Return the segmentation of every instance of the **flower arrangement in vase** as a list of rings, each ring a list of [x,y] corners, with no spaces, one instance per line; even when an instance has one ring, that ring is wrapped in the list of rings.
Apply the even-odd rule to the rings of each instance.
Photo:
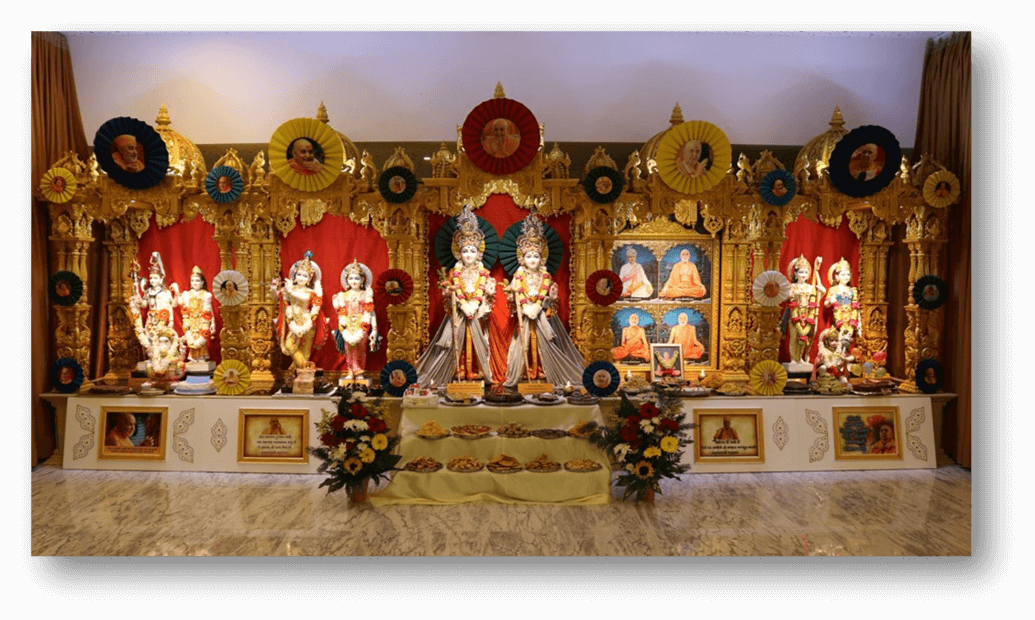
[[[310,452],[323,461],[316,471],[330,475],[318,487],[328,486],[328,493],[345,488],[351,496],[362,496],[368,481],[378,482],[394,469],[402,456],[392,453],[401,439],[396,435],[389,435],[381,399],[365,401],[362,393],[357,392],[340,400],[336,412],[324,410],[322,420],[315,424],[322,444]]]

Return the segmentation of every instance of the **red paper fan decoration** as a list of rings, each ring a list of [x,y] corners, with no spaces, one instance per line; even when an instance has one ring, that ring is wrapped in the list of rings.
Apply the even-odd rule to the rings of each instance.
[[[540,134],[538,122],[530,110],[519,102],[505,98],[494,98],[481,103],[470,112],[462,127],[462,141],[467,157],[482,170],[495,175],[505,175],[521,170],[533,161],[540,148]]]
[[[620,277],[612,271],[608,270],[598,270],[591,274],[586,282],[586,293],[590,300],[597,305],[602,306],[607,306],[617,301],[620,296],[623,289]]]
[[[413,282],[408,273],[400,269],[389,269],[380,274],[376,281],[374,289],[375,297],[378,304],[389,305],[395,305],[403,303],[410,297],[413,291]]]

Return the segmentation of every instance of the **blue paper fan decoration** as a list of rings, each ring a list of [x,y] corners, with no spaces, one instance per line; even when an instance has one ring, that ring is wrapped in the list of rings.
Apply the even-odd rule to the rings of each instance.
[[[624,187],[624,180],[621,174],[615,169],[605,166],[598,166],[589,172],[583,182],[584,189],[588,197],[595,202],[602,204],[609,204],[614,202],[621,194]]]
[[[935,359],[927,359],[920,362],[916,367],[915,382],[918,389],[922,392],[928,394],[935,393],[941,390],[944,382],[944,371],[941,365]]]
[[[901,162],[901,147],[893,133],[882,127],[873,124],[856,128],[841,138],[830,155],[828,170],[831,181],[840,192],[849,196],[860,198],[874,194],[882,190],[891,183],[899,169]]]
[[[761,181],[759,189],[761,197],[768,203],[775,206],[781,206],[786,204],[792,200],[796,194],[796,183],[792,174],[785,170],[777,169],[768,173]]]
[[[517,253],[517,240],[522,234],[523,219],[511,225],[505,232],[500,240],[500,262],[508,275],[512,277],[520,265]],[[543,232],[547,242],[546,255],[542,257],[547,269],[551,275],[556,274],[563,258],[563,245],[558,234],[549,224],[543,221]]]
[[[106,122],[97,130],[94,141],[94,153],[100,166],[112,180],[130,189],[138,190],[147,189],[160,183],[166,175],[169,165],[169,157],[167,148],[160,135],[148,124],[130,117],[117,117]],[[135,148],[136,158],[131,160],[122,155],[124,148]],[[123,136],[132,136],[136,141],[130,140]]]
[[[51,379],[53,387],[59,392],[64,393],[73,393],[77,391],[84,381],[84,371],[77,361],[71,358],[60,358],[51,366]]]
[[[81,297],[83,293],[84,287],[82,279],[76,274],[70,271],[58,271],[50,277],[48,284],[50,298],[52,302],[62,306],[70,306],[75,304]]]
[[[227,166],[219,166],[210,171],[206,177],[205,188],[208,195],[217,203],[227,203],[237,199],[243,191],[244,187],[243,179],[236,169]]]
[[[611,395],[618,389],[620,382],[620,377],[617,369],[612,363],[604,361],[597,361],[588,365],[584,371],[583,376],[583,385],[590,394],[599,397],[606,397]]]
[[[379,193],[387,202],[399,204],[407,202],[415,195],[418,185],[418,181],[414,173],[407,168],[400,166],[394,166],[384,171],[380,176],[378,182]]]
[[[453,236],[457,228],[455,216],[446,221],[439,229],[435,237],[435,253],[440,265],[447,270],[451,270],[457,261],[453,253],[452,245]],[[495,228],[486,219],[476,216],[479,227],[485,236],[485,245],[482,257],[482,264],[487,269],[491,269],[499,255],[500,240]]]
[[[381,384],[387,394],[392,396],[401,397],[409,386],[417,382],[417,373],[414,367],[408,362],[401,360],[393,360],[384,366],[381,372],[380,377]]]
[[[949,292],[948,285],[945,281],[938,277],[933,275],[925,275],[917,280],[912,289],[912,294],[914,302],[921,308],[927,310],[934,310],[942,306],[948,298]]]

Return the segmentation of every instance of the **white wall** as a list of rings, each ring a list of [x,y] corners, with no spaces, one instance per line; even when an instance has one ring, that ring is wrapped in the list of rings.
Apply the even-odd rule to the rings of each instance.
[[[523,32],[156,33],[137,34],[68,32],[79,101],[88,138],[109,118],[127,115],[152,123],[161,104],[168,105],[174,128],[198,144],[267,142],[280,123],[299,116],[314,116],[319,103],[324,100],[333,126],[356,141],[454,140],[456,128],[475,105],[491,97],[497,80],[502,82],[507,96],[526,104],[546,127],[547,140],[640,142],[665,128],[674,103],[680,103],[686,120],[702,119],[722,127],[733,144],[799,145],[825,130],[834,105],[840,105],[848,128],[875,123],[891,130],[905,148],[913,145],[925,43],[934,33],[845,33]]]

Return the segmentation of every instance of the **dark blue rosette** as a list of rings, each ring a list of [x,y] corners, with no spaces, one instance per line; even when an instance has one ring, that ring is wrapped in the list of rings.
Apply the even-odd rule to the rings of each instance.
[[[71,358],[60,358],[52,365],[50,373],[52,384],[57,391],[63,393],[75,393],[84,381],[84,371],[77,361]]]
[[[590,394],[599,397],[607,397],[614,393],[618,388],[620,384],[620,377],[617,369],[612,363],[604,361],[597,361],[588,365],[584,371],[583,376],[583,385]],[[606,378],[609,383],[603,383]]]
[[[614,202],[621,194],[624,188],[624,180],[621,174],[616,170],[607,166],[598,166],[590,171],[582,183],[587,196],[595,202],[602,204],[609,204]]]
[[[380,377],[381,384],[386,393],[395,397],[401,397],[409,386],[417,382],[417,373],[414,367],[408,362],[401,360],[393,360],[384,366],[381,372]],[[402,381],[401,377],[405,377],[405,381]]]
[[[920,362],[916,368],[915,382],[918,389],[923,393],[930,394],[940,391],[944,382],[944,371],[941,365],[935,359],[927,359]],[[934,372],[929,376],[928,373],[929,369]]]
[[[404,166],[395,166],[385,170],[380,176],[378,182],[378,189],[382,197],[389,203],[404,203],[412,199],[418,189],[418,181],[414,173]]]
[[[208,195],[217,203],[228,203],[237,199],[243,191],[244,187],[244,183],[242,178],[238,171],[228,166],[218,166],[209,172],[205,181],[205,188]],[[228,182],[221,184],[219,182],[222,177],[226,177]]]
[[[148,189],[160,183],[167,173],[169,165],[169,157],[167,148],[160,135],[148,124],[130,117],[117,117],[106,122],[97,130],[94,141],[94,153],[101,168],[108,174],[111,179],[127,188],[137,190]],[[136,140],[139,164],[118,164],[115,155],[117,149],[115,145],[117,139],[125,135],[132,135]]]
[[[777,169],[768,173],[761,181],[759,189],[761,197],[768,203],[775,206],[782,206],[791,201],[796,194],[796,183],[793,175],[788,171],[781,169]],[[782,189],[779,185],[775,185],[777,180],[782,181]]]
[[[50,298],[53,303],[63,306],[70,306],[75,304],[81,297],[83,293],[84,287],[82,280],[78,275],[70,271],[58,271],[49,278],[48,287]]]
[[[828,169],[831,181],[837,189],[846,195],[859,198],[875,194],[889,185],[898,171],[901,161],[901,148],[897,139],[892,132],[880,126],[870,125],[856,128],[847,134],[838,142],[830,156]],[[864,169],[859,168],[857,156],[863,147],[870,144],[876,145],[878,151],[870,157],[871,165]]]
[[[926,310],[934,310],[940,307],[944,304],[948,297],[949,292],[948,285],[944,280],[933,275],[925,275],[917,280],[913,287],[912,292],[913,299],[917,306]]]

